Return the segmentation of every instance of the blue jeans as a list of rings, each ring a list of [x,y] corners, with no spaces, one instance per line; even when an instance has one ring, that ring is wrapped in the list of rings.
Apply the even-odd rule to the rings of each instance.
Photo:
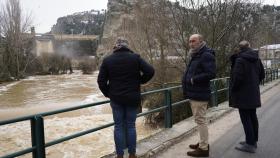
[[[129,154],[135,154],[136,152],[136,131],[135,124],[137,113],[137,107],[135,106],[123,106],[115,103],[111,101],[111,105],[113,114],[113,118],[115,123],[114,130],[114,138],[116,150],[117,155],[124,155],[124,151],[122,151],[126,148],[125,144],[127,145]],[[126,141],[126,142],[123,141],[127,140]]]

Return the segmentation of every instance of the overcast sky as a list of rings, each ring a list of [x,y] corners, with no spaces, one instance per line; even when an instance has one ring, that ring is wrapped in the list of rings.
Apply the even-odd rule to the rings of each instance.
[[[40,33],[44,33],[50,31],[51,27],[56,23],[57,18],[75,13],[76,12],[88,11],[94,9],[98,10],[105,9],[107,8],[107,4],[108,0],[20,0],[21,3],[25,11],[30,12],[31,12],[34,20],[33,21],[34,25],[36,29],[36,32]],[[280,0],[264,0],[265,3],[271,4],[280,5]],[[5,1],[7,0],[0,0],[0,6]]]

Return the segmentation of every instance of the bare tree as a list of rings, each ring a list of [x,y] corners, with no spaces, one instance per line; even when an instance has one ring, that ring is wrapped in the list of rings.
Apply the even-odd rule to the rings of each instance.
[[[131,18],[124,19],[119,31],[115,31],[121,35],[127,37],[131,44],[131,48],[152,63],[156,70],[156,74],[150,85],[143,87],[148,89],[163,86],[167,83],[180,83],[182,74],[190,58],[189,47],[186,40],[192,33],[199,33],[203,35],[209,47],[213,48],[216,53],[218,76],[226,76],[229,72],[229,57],[235,49],[240,40],[248,40],[256,47],[266,42],[274,39],[270,36],[276,33],[272,29],[268,27],[270,24],[263,20],[262,9],[262,5],[256,0],[179,0],[172,2],[165,0],[138,0],[134,6],[131,15],[127,15]],[[161,105],[162,95],[156,95],[144,101],[145,106],[153,108],[156,105]],[[180,113],[187,110],[181,110]]]
[[[215,49],[216,53],[217,60],[218,74],[220,76],[225,76],[228,72],[228,58],[231,53],[235,49],[236,45],[240,40],[244,39],[251,40],[255,40],[257,33],[261,30],[260,26],[261,22],[261,4],[255,0],[246,1],[244,0],[229,0],[225,1],[221,0],[203,0],[199,1],[189,0],[191,1],[183,0],[179,0],[180,4],[182,4],[185,9],[180,13],[186,16],[185,28],[188,28],[185,31],[187,36],[189,36],[189,33],[198,33],[203,34],[209,46]]]
[[[0,35],[0,82],[2,77],[3,78],[5,71],[5,67],[3,61],[3,56],[4,50],[3,52],[4,47],[3,46],[2,38]]]
[[[23,12],[19,0],[7,0],[2,8],[1,17],[1,23],[0,23],[6,46],[3,56],[4,64],[7,68],[9,75],[18,79],[19,79],[23,76],[26,69],[26,65],[28,60],[29,60],[29,56],[30,50],[32,46],[32,41],[30,35],[26,34],[29,30],[31,25],[31,16],[27,16],[23,15]]]
[[[129,38],[132,43],[133,49],[147,59],[153,64],[156,69],[156,75],[153,81],[153,84],[160,85],[174,80],[178,81],[179,75],[169,75],[171,70],[172,72],[178,67],[182,67],[180,63],[175,66],[171,64],[171,60],[167,60],[169,56],[174,55],[175,50],[173,48],[174,45],[176,45],[177,38],[175,39],[173,38],[177,36],[173,34],[177,31],[175,27],[171,20],[171,13],[168,7],[171,3],[166,0],[148,1],[150,0],[139,0],[134,7],[134,25],[131,25],[130,28],[134,28],[132,30],[127,32],[126,36]]]
[[[138,0],[133,9],[133,18],[124,20],[120,31],[122,35],[129,38],[132,44],[133,49],[154,64],[157,70],[156,79],[158,76],[158,81],[154,80],[161,84],[167,82],[180,81],[179,77],[168,77],[175,71],[182,74],[189,59],[189,48],[186,40],[192,33],[199,33],[204,35],[205,39],[209,46],[215,50],[216,54],[218,72],[218,76],[224,76],[228,75],[229,65],[229,57],[236,47],[240,40],[246,39],[250,41],[255,48],[269,40],[263,40],[264,36],[271,37],[270,41],[274,39],[275,33],[271,28],[265,27],[269,24],[263,20],[262,9],[262,4],[257,0],[202,0],[198,1],[192,0],[178,0],[175,2],[170,2],[167,0],[157,0],[153,1],[147,0]],[[171,56],[177,56],[176,60],[168,58]]]

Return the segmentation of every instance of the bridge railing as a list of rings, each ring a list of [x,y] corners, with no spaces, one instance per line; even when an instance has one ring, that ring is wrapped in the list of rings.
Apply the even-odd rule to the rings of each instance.
[[[224,100],[228,100],[229,98],[229,86],[230,78],[228,77],[224,78],[219,78],[211,80],[210,84],[211,90],[211,101],[210,105],[213,107],[219,106],[218,105],[220,101],[219,100],[219,95],[220,95],[224,93],[225,93],[224,98],[225,96]]]
[[[108,99],[104,101],[82,105],[74,107],[48,112],[31,115],[3,121],[0,122],[0,126],[26,121],[30,121],[31,129],[31,139],[32,147],[27,148],[23,150],[11,153],[0,158],[12,158],[20,156],[31,153],[33,158],[46,158],[46,151],[45,153],[46,148],[72,139],[104,129],[113,126],[115,122],[111,122],[101,126],[87,130],[83,131],[54,140],[49,142],[45,142],[44,123],[44,117],[58,114],[72,111],[79,110],[91,107],[100,106],[106,104],[110,102]],[[164,93],[164,105],[154,109],[138,114],[137,117],[141,117],[164,110],[165,112],[165,128],[172,128],[173,124],[173,119],[172,108],[186,103],[190,100],[183,100],[176,102],[172,102],[172,90],[179,89],[183,88],[180,86],[173,86],[175,87],[170,87],[146,92],[142,93],[142,97],[145,96],[157,93]],[[226,97],[228,98],[229,78],[220,78],[211,80],[211,100],[212,106],[218,106],[218,96],[223,92],[227,93]],[[275,73],[277,71],[269,71]],[[217,84],[222,83],[224,84]]]
[[[276,68],[267,68],[269,69],[265,69],[265,78],[262,82],[263,86],[266,82],[267,83],[280,78],[280,69]]]

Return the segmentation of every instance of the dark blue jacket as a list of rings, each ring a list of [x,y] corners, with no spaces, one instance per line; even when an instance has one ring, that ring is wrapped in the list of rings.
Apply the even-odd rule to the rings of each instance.
[[[98,84],[100,89],[104,95],[109,98],[114,102],[121,105],[128,106],[136,106],[140,105],[141,100],[140,89],[140,84],[143,84],[147,82],[152,78],[154,74],[154,70],[152,66],[145,62],[139,55],[134,53],[127,48],[121,48],[103,60],[98,77]]]
[[[200,101],[209,101],[210,99],[211,94],[210,85],[210,80],[215,78],[216,74],[215,52],[211,49],[206,46],[202,47],[199,52],[193,54],[190,62],[188,65],[182,80],[182,83],[184,95],[186,99],[190,99]],[[193,84],[191,83],[191,79],[193,79]]]
[[[265,77],[265,75],[263,65],[260,59],[259,60],[258,52],[251,49],[244,49],[238,54],[233,55],[231,58],[232,66],[231,64],[230,86],[229,105],[232,107],[243,109],[253,109],[257,108],[261,106],[260,92],[259,85],[261,82]]]

